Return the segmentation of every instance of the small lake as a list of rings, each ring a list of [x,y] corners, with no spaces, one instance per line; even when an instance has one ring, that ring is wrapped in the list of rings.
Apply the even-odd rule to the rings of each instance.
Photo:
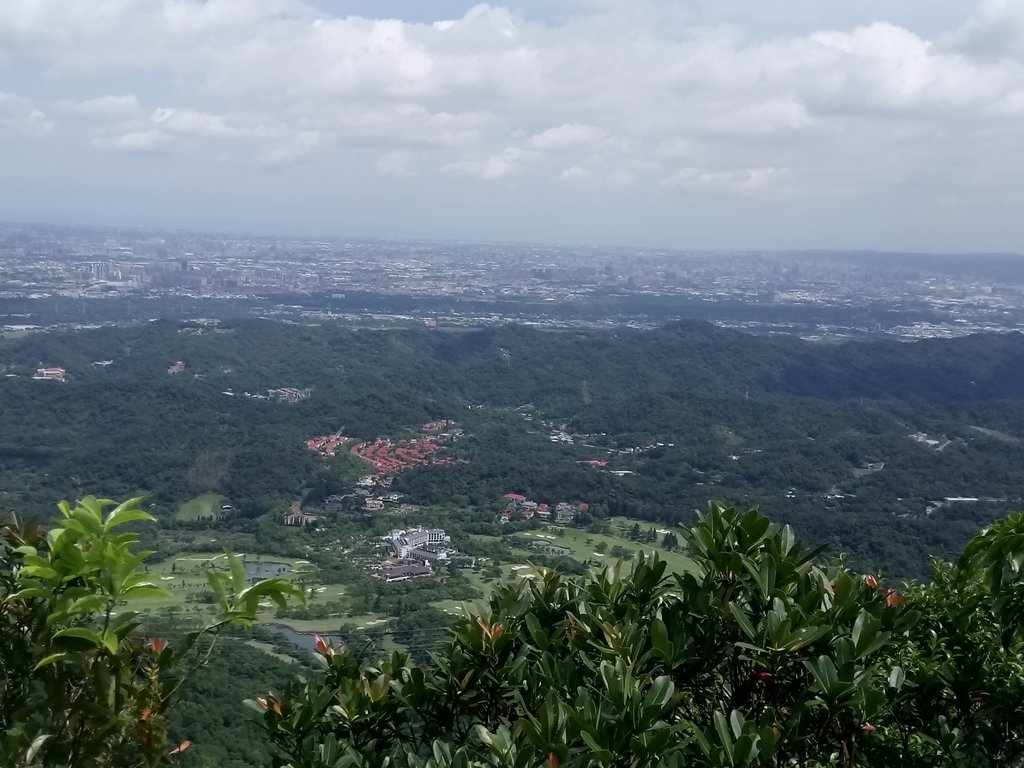
[[[247,580],[254,581],[281,576],[293,570],[290,564],[282,562],[245,562],[245,572]]]
[[[297,646],[305,650],[315,650],[315,638],[318,633],[323,638],[336,645],[341,644],[341,639],[339,635],[324,633],[300,632],[288,626],[279,624],[267,624],[263,627],[285,638]]]

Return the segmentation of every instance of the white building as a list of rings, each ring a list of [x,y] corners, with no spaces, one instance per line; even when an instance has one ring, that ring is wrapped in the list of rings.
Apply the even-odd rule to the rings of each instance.
[[[450,538],[443,529],[432,529],[415,528],[411,529],[393,531],[386,538],[389,547],[394,556],[398,558],[407,558],[413,550],[450,542]]]

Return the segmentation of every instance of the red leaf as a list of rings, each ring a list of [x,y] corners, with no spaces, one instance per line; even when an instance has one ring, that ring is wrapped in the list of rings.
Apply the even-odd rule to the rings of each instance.
[[[179,746],[172,750],[169,754],[172,755],[180,754],[184,752],[192,746],[190,741],[186,739],[179,744]]]

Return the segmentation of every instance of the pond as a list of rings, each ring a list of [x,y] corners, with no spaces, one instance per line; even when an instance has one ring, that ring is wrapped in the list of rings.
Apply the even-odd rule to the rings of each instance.
[[[276,577],[287,573],[293,570],[292,565],[282,562],[247,562],[245,565],[245,571],[247,580],[252,581]]]
[[[263,626],[267,629],[285,638],[297,646],[305,650],[315,650],[315,638],[317,634],[326,640],[336,645],[342,644],[341,638],[338,634],[305,632],[300,632],[288,626],[280,624],[269,624]]]

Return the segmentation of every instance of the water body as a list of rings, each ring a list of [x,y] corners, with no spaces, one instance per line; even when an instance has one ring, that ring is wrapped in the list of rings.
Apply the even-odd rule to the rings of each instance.
[[[245,565],[245,571],[247,580],[253,581],[276,577],[290,572],[292,568],[291,564],[280,562],[247,562]]]
[[[336,634],[305,632],[300,632],[288,626],[280,624],[267,624],[265,628],[285,638],[300,648],[312,651],[316,648],[315,638],[317,634],[326,640],[336,645],[341,644],[341,637]]]

